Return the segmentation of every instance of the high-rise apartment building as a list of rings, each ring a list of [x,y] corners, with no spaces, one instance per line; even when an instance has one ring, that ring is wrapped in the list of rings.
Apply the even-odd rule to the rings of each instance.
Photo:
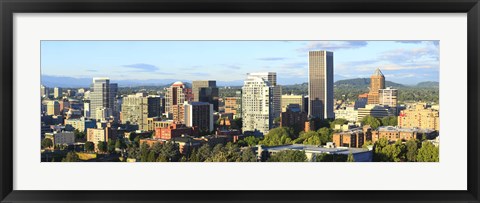
[[[89,100],[88,100],[84,102],[84,112],[83,116],[87,118],[91,118],[90,102]]]
[[[213,104],[215,112],[216,111],[218,111],[218,106],[219,90],[216,85],[216,81],[212,80],[203,80],[199,81],[192,81],[192,92],[194,97],[193,101],[200,102],[207,102]]]
[[[58,98],[63,96],[62,93],[62,88],[56,87],[54,89],[54,98]]]
[[[184,106],[184,113],[185,125],[188,127],[192,127],[200,131],[209,132],[213,131],[214,130],[213,121],[213,104],[212,104],[205,102],[192,102],[190,103],[185,103]]]
[[[265,134],[267,133],[273,125],[273,120],[280,116],[281,110],[281,87],[273,84],[276,84],[276,73],[272,72],[266,73],[251,73],[247,74],[247,78],[244,82],[244,86],[242,88],[242,105],[243,131],[258,131]]]
[[[147,120],[148,116],[148,97],[144,97],[143,95],[127,95],[129,96],[123,98],[122,109],[122,123],[127,123],[134,124],[138,125],[138,129],[141,130],[147,130],[148,128],[148,124]]]
[[[379,90],[381,89],[385,89],[385,78],[382,72],[381,72],[379,68],[377,68],[374,73],[371,77],[370,88],[368,95],[368,104],[380,104],[379,95]]]
[[[47,105],[47,109],[46,114],[49,115],[60,115],[60,105],[58,101],[52,100],[54,101],[48,101]]]
[[[334,114],[333,109],[334,105],[333,102],[334,98],[333,91],[334,86],[333,82],[334,78],[333,73],[334,66],[333,61],[333,52],[325,51],[309,51],[309,82],[308,86],[309,100],[308,109],[309,107],[308,115],[313,118],[322,118],[320,119],[334,118]]]
[[[379,104],[382,105],[387,105],[395,108],[397,105],[397,99],[398,91],[397,89],[393,89],[389,87],[385,88],[387,89],[380,89],[379,92]]]
[[[115,117],[115,100],[117,93],[117,89],[118,87],[116,83],[110,83],[109,78],[93,78],[92,89],[90,96],[90,112],[96,112],[100,109],[101,110],[108,109],[105,111],[110,111]],[[94,119],[105,119],[103,118],[97,118],[97,113],[94,114],[90,113]]]
[[[49,93],[48,88],[43,85],[41,85],[41,89],[40,94],[41,97],[48,97],[49,95]]]

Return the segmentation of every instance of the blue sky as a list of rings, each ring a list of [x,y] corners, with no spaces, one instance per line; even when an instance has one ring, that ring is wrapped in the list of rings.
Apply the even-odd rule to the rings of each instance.
[[[405,84],[415,84],[422,81],[439,81],[439,41],[433,41],[41,41],[41,61],[42,75],[57,76],[65,76],[78,78],[109,77],[113,80],[131,80],[174,79],[185,81],[208,79],[220,81],[234,81],[243,80],[247,72],[254,72],[267,71],[276,72],[280,84],[293,84],[307,81],[308,67],[308,50],[326,50],[334,52],[334,70],[335,80],[351,78],[369,77],[377,67],[381,69],[387,80]]]

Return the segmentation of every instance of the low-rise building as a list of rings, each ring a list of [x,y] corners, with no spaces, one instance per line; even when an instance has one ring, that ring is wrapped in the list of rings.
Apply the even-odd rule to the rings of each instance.
[[[51,133],[45,133],[45,138],[53,140],[52,141],[54,146],[57,145],[70,145],[74,143],[75,143],[75,136],[73,132],[55,132]]]
[[[158,117],[147,118],[147,125],[148,123],[147,131],[155,131],[156,128],[166,128],[170,126],[173,122],[173,120],[163,120],[162,118]]]
[[[113,129],[109,127],[107,127],[103,129],[99,128],[88,128],[87,131],[87,141],[94,143],[96,151],[98,148],[97,149],[98,142],[107,142],[111,139],[112,140],[116,140],[118,136],[117,133],[116,129]]]
[[[155,131],[155,138],[169,140],[175,137],[180,137],[183,135],[188,135],[193,136],[197,135],[197,133],[194,129],[190,127],[186,127],[185,125],[176,123],[172,123],[171,125],[165,128],[156,128]]]
[[[335,146],[342,147],[357,148],[361,148],[365,142],[365,141],[370,140],[371,140],[371,136],[368,133],[366,137],[365,134],[361,128],[357,128],[351,130],[342,132],[334,133],[332,137],[333,142]]]
[[[358,120],[358,110],[353,107],[345,107],[347,108],[339,109],[338,109],[334,111],[335,115],[336,120],[337,119],[341,118],[351,122],[357,122]]]
[[[286,150],[291,150],[304,151],[308,161],[321,161],[317,160],[325,155],[331,155],[332,160],[324,160],[327,161],[337,161],[341,160],[345,161],[349,154],[352,154],[353,158],[355,162],[371,162],[373,159],[373,155],[371,150],[363,148],[357,148],[335,147],[324,147],[308,145],[298,144],[291,145],[286,145],[266,147],[258,145],[256,150],[258,159],[262,161],[266,161],[270,155]],[[342,157],[337,159],[336,160],[335,156]]]
[[[357,121],[361,121],[364,117],[368,115],[372,116],[376,118],[381,118],[389,116],[394,116],[395,114],[395,109],[387,106],[379,105],[369,104],[364,108],[358,108],[358,116]]]
[[[65,125],[70,125],[75,129],[81,132],[85,132],[88,128],[95,128],[96,126],[96,122],[93,120],[87,120],[83,117],[79,119],[69,119],[65,120]]]
[[[375,142],[382,138],[387,138],[390,142],[394,142],[398,140],[407,141],[411,139],[422,139],[424,135],[426,139],[431,139],[435,138],[437,134],[435,131],[431,130],[427,130],[415,128],[405,128],[389,126],[383,126],[378,128],[378,130],[376,130],[372,131],[372,141]]]

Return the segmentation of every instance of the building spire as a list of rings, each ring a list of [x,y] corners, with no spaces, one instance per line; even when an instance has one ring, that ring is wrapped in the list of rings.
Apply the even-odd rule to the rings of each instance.
[[[385,76],[383,74],[379,68],[377,68],[374,73],[373,76]]]

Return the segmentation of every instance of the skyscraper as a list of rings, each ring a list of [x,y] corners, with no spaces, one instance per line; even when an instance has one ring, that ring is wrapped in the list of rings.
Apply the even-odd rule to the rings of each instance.
[[[380,103],[379,98],[379,90],[381,89],[385,89],[385,78],[383,74],[380,70],[381,69],[377,68],[374,73],[371,77],[370,90],[368,94],[368,104],[378,104]]]
[[[47,106],[46,116],[47,115],[60,115],[60,105],[58,101],[52,100],[53,101],[48,101]]]
[[[138,125],[138,129],[141,130],[147,130],[148,125],[147,121],[148,115],[148,98],[143,96],[144,95],[127,95],[129,96],[123,98],[122,109],[122,123],[125,123],[129,122],[129,123]]]
[[[112,112],[115,108],[114,103],[115,105],[115,98],[117,94],[117,83],[110,83],[109,78],[93,78],[92,90],[90,94],[90,111],[95,112],[98,110],[103,110],[107,109],[107,111]],[[90,114],[95,119],[104,119],[102,118],[97,118],[97,114]]]
[[[54,89],[54,98],[58,98],[62,96],[63,96],[62,93],[62,88],[56,87]]]
[[[213,123],[213,104],[210,104],[206,102],[191,102],[190,104],[186,103],[184,105],[184,114],[185,123],[187,127],[193,127],[201,131],[203,131],[210,132],[214,130]]]
[[[47,98],[49,97],[49,93],[48,88],[43,85],[41,85],[41,89],[40,96],[43,97],[47,97]]]
[[[243,131],[258,131],[265,134],[272,128],[274,119],[280,116],[281,110],[280,100],[281,96],[281,87],[272,84],[276,84],[276,73],[272,72],[267,73],[251,73],[247,74],[247,78],[244,82],[244,86],[242,88],[242,109],[243,127]]]
[[[183,122],[183,113],[184,115],[183,107],[183,103],[188,100],[186,100],[186,95],[187,89],[183,83],[179,81],[174,83],[168,88],[166,88],[167,90],[165,94],[165,112],[173,115],[175,121],[178,122]]]
[[[216,85],[216,81],[212,80],[202,80],[200,81],[192,81],[192,92],[194,96],[194,97],[193,101],[202,102],[207,102],[213,104],[215,112],[216,111],[218,111],[218,101],[219,91]]]
[[[334,118],[333,105],[333,93],[333,82],[334,78],[333,73],[333,52],[325,51],[309,51],[309,78],[308,91],[309,95],[308,110],[308,115],[313,118],[322,118],[320,119]]]

